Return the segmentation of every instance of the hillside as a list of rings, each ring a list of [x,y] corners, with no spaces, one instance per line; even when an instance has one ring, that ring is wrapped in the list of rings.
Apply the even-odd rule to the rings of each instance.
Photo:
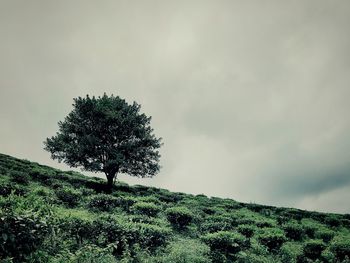
[[[349,262],[350,252],[350,215],[331,214],[237,202],[229,199],[209,198],[203,195],[193,195],[170,192],[163,189],[141,186],[130,186],[124,183],[118,183],[111,194],[104,193],[104,179],[87,177],[79,173],[70,171],[66,172],[28,161],[0,154],[0,262],[158,262],[181,263],[238,262]]]

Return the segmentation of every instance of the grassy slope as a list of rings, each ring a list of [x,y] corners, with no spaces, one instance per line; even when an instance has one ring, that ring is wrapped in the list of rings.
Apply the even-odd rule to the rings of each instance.
[[[193,195],[169,192],[163,189],[141,186],[130,186],[124,183],[116,185],[112,194],[104,194],[104,180],[99,178],[90,178],[76,172],[65,172],[35,163],[0,154],[0,252],[0,258],[5,262],[193,262],[345,262],[350,254],[350,215],[346,215],[312,212],[295,209],[241,203],[229,199],[209,198],[203,195]]]

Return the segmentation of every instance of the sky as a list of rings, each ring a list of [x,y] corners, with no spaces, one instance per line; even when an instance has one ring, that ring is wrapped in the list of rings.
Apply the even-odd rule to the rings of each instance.
[[[72,109],[73,98],[78,96],[112,94],[142,105],[141,111],[152,118],[151,124],[157,137],[163,138],[160,174],[151,179],[136,179],[126,175],[118,176],[121,180],[134,184],[144,184],[179,192],[231,198],[238,201],[330,212],[350,213],[350,86],[350,2],[346,0],[249,1],[227,0],[146,1],[32,0],[0,0],[0,152],[66,170],[71,168],[50,159],[50,154],[43,150],[43,141],[58,131],[57,122],[63,119]]]

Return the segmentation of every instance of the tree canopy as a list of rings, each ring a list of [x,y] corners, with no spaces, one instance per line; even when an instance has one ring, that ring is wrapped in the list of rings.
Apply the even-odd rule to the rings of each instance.
[[[65,120],[58,123],[59,129],[55,136],[46,139],[44,149],[50,152],[52,158],[65,163],[72,167],[82,167],[85,171],[100,172],[105,172],[110,189],[114,180],[119,172],[139,177],[152,177],[160,170],[159,161],[160,155],[158,149],[162,145],[161,138],[157,138],[153,133],[153,129],[150,126],[151,118],[140,112],[141,106],[135,102],[129,104],[118,96],[108,96],[105,94],[101,97],[90,96],[74,98],[73,109],[66,117]]]

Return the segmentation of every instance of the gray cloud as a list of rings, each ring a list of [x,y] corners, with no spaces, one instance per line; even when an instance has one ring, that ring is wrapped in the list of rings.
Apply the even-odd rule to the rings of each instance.
[[[0,151],[63,168],[68,168],[50,160],[49,155],[42,150],[42,140],[56,132],[57,124],[71,109],[72,98],[89,94],[113,93],[131,101],[139,101],[144,112],[152,116],[156,134],[164,138],[161,174],[152,179],[139,180],[122,175],[122,179],[132,183],[144,183],[174,190],[234,198],[238,200],[329,211],[350,212],[350,206],[344,201],[348,196],[345,190],[350,190],[349,161],[350,121],[348,117],[350,90],[349,36],[348,32],[350,4],[346,1],[289,1],[248,1],[101,1],[0,1],[0,116],[1,120],[0,139]]]

